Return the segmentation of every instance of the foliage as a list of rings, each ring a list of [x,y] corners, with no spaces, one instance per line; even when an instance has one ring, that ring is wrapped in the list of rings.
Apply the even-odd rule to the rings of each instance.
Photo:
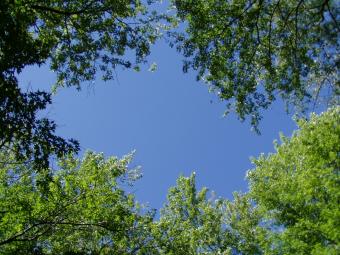
[[[136,169],[129,169],[131,154],[121,159],[114,157],[105,159],[103,155],[88,152],[81,161],[72,156],[64,157],[59,160],[58,168],[37,172],[32,167],[32,163],[18,164],[2,164],[0,168],[0,246],[1,254],[174,254],[251,254],[255,255],[308,254],[338,254],[340,237],[339,210],[340,191],[339,187],[340,107],[335,107],[319,116],[313,115],[309,121],[299,120],[300,129],[290,138],[282,136],[282,144],[276,144],[276,153],[254,159],[255,169],[248,171],[249,192],[245,194],[235,193],[233,201],[222,198],[208,197],[208,190],[204,188],[198,191],[196,187],[195,172],[189,177],[180,176],[175,187],[169,189],[168,200],[161,211],[159,220],[154,220],[154,211],[145,209],[129,194],[124,190],[124,184],[131,184],[141,176]],[[1,152],[0,159],[13,160],[16,156],[10,153]],[[46,176],[50,176],[50,181],[46,183]]]
[[[115,0],[72,1],[2,0],[0,4],[0,154],[0,248],[2,254],[229,254],[339,254],[339,216],[339,148],[339,106],[319,116],[313,115],[310,121],[299,120],[300,130],[289,139],[282,136],[282,144],[276,146],[277,152],[254,160],[256,168],[248,173],[250,192],[245,195],[235,194],[232,202],[225,199],[207,199],[207,189],[196,190],[195,175],[178,178],[176,187],[169,189],[168,202],[162,210],[159,221],[153,221],[154,211],[144,212],[132,196],[123,190],[122,184],[137,179],[128,168],[131,156],[120,159],[113,157],[106,160],[102,154],[87,153],[82,161],[67,154],[79,151],[79,144],[73,140],[67,141],[55,134],[56,124],[51,120],[38,116],[51,102],[51,94],[40,91],[23,93],[19,87],[16,75],[29,65],[40,65],[48,61],[57,75],[57,86],[79,86],[83,81],[94,81],[99,70],[104,80],[113,79],[113,73],[118,66],[138,69],[150,52],[150,47],[161,34],[158,23],[161,19],[176,22],[170,18],[151,12],[141,1]],[[339,4],[335,1],[263,1],[174,0],[178,17],[189,24],[184,35],[178,35],[176,43],[187,59],[183,70],[198,69],[198,79],[204,79],[216,89],[223,100],[231,100],[228,109],[235,108],[241,119],[251,116],[253,126],[257,127],[261,109],[267,108],[278,95],[296,105],[303,104],[314,95],[317,99],[328,87],[336,101],[339,94],[338,66]],[[52,155],[59,157],[59,168],[54,170],[49,162]]]
[[[222,215],[221,210],[223,205],[220,201],[214,205],[206,200],[207,189],[204,189],[199,192],[196,191],[195,176],[193,173],[189,178],[181,177],[177,180],[177,186],[170,189],[168,196],[168,202],[162,210],[160,220],[155,229],[156,237],[159,243],[160,249],[160,254],[203,254],[207,252],[219,252],[226,246],[222,237],[224,233],[221,227],[222,221]]]
[[[24,93],[17,87],[17,82],[14,76],[3,80],[0,76],[0,89],[3,93],[0,93],[0,148],[2,152],[12,153],[16,156],[10,161],[5,157],[1,163],[13,164],[28,161],[32,161],[36,170],[47,169],[50,161],[50,156],[54,154],[60,157],[69,152],[76,152],[80,149],[78,142],[72,139],[68,141],[60,137],[55,134],[56,125],[53,121],[46,118],[39,118],[38,114],[40,110],[44,110],[51,102],[51,98],[49,94],[41,91]]]
[[[261,110],[268,108],[273,101],[280,95],[287,103],[303,110],[308,107],[310,99],[314,97],[315,102],[321,102],[322,94],[328,100],[335,100],[335,104],[339,103],[339,45],[339,34],[340,30],[339,17],[339,1],[325,0],[303,0],[299,1],[291,0],[282,1],[278,0],[273,1],[261,0],[252,1],[248,0],[235,0],[230,1],[220,0],[173,0],[172,2],[177,12],[177,17],[187,25],[184,33],[177,33],[174,43],[186,58],[183,69],[186,73],[190,67],[199,72],[197,78],[206,81],[218,94],[221,99],[227,101],[227,111],[234,110],[243,121],[249,115],[252,124],[256,129],[261,116]]]
[[[16,161],[34,161],[36,170],[48,168],[50,156],[55,155],[59,157],[65,154],[79,151],[79,143],[73,140],[68,141],[55,134],[56,125],[52,120],[38,117],[39,111],[46,109],[47,105],[51,103],[51,94],[40,91],[24,93],[20,88],[16,76],[26,67],[32,65],[40,65],[48,61],[52,69],[57,75],[56,86],[76,86],[80,88],[81,82],[94,80],[97,70],[101,72],[104,80],[112,79],[114,70],[119,66],[126,68],[134,67],[143,62],[150,51],[150,46],[160,34],[157,23],[161,17],[149,12],[145,5],[137,0],[74,1],[54,0],[49,1],[27,0],[2,0],[0,4],[0,77],[0,149],[16,153]],[[132,56],[135,51],[134,61]]]
[[[78,143],[73,140],[67,141],[55,135],[56,126],[54,122],[46,118],[38,118],[38,112],[46,108],[47,105],[51,103],[51,98],[48,93],[39,91],[35,92],[23,93],[18,86],[18,82],[15,76],[18,73],[26,66],[35,64],[40,65],[47,58],[49,47],[47,41],[36,40],[28,30],[29,26],[32,22],[32,17],[22,12],[15,12],[13,8],[9,8],[16,2],[5,0],[0,2],[0,24],[1,28],[0,35],[0,136],[0,149],[16,155],[14,162],[20,162],[29,160],[34,162],[36,169],[42,169],[47,167],[49,163],[49,157],[54,154],[60,156],[66,153],[78,151],[79,147]],[[5,159],[7,163],[14,163],[9,162]]]
[[[270,223],[273,234],[273,242],[269,254],[339,254],[340,232],[339,219],[340,215],[339,204],[340,195],[339,176],[340,162],[339,158],[340,146],[340,107],[336,107],[318,116],[312,115],[310,121],[302,120],[298,122],[300,129],[289,139],[282,136],[282,145],[276,145],[276,153],[266,156],[262,155],[254,161],[256,168],[248,173],[250,188],[250,196],[255,201],[265,220]]]
[[[179,177],[177,181],[177,186],[170,188],[168,195],[168,202],[161,211],[161,216],[159,222],[156,222],[153,233],[158,247],[158,254],[177,254],[175,255],[187,254],[260,254],[257,236],[263,235],[262,230],[257,227],[259,219],[256,212],[251,206],[248,199],[236,193],[234,203],[224,199],[207,199],[207,189],[203,188],[200,192],[196,191],[195,174],[193,174],[189,177]]]
[[[80,84],[85,81],[94,81],[97,70],[102,72],[104,80],[113,79],[113,71],[119,66],[130,68],[142,63],[150,52],[150,47],[160,35],[158,21],[161,17],[154,12],[150,14],[148,7],[138,0],[110,0],[76,1],[54,0],[41,2],[36,0],[20,1],[6,1],[7,6],[16,22],[20,22],[29,39],[38,45],[32,50],[39,50],[45,53],[39,57],[44,61],[49,59],[51,69],[57,73],[57,86],[76,86],[80,89]],[[26,16],[22,21],[16,18],[22,16]]]
[[[196,192],[195,178],[194,174],[187,178],[181,176],[177,181],[177,185],[169,190],[168,202],[162,210],[160,220],[156,223],[153,231],[159,254],[310,254],[339,254],[340,228],[339,221],[340,211],[338,206],[340,197],[339,180],[340,108],[336,107],[318,116],[314,114],[309,121],[305,120],[298,121],[300,128],[290,139],[282,136],[282,145],[276,145],[277,153],[253,159],[256,167],[248,173],[250,192],[244,195],[235,193],[233,202],[221,198],[214,201],[206,198],[207,188]]]
[[[71,156],[60,161],[60,169],[53,172],[52,180],[48,185],[48,191],[42,190],[39,184],[40,173],[36,173],[27,165],[18,165],[14,167],[2,166],[0,173],[0,243],[1,254],[144,254],[143,252],[148,246],[147,225],[152,221],[153,215],[152,211],[143,213],[132,195],[125,193],[122,188],[123,184],[133,181],[140,176],[137,171],[128,169],[128,164],[131,159],[131,154],[121,160],[114,157],[105,159],[102,154],[87,153],[81,161]]]

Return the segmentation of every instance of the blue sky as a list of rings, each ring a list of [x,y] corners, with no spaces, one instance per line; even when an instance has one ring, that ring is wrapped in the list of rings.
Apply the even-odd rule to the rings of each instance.
[[[153,49],[148,61],[157,63],[158,67],[156,72],[147,72],[148,66],[143,67],[141,73],[130,70],[117,70],[117,79],[104,83],[98,79],[94,84],[84,84],[81,93],[72,88],[60,89],[53,99],[53,104],[45,114],[59,125],[58,134],[65,137],[79,139],[83,151],[89,149],[98,152],[104,152],[106,156],[113,155],[122,156],[135,149],[136,153],[132,166],[142,166],[143,178],[136,183],[133,190],[140,202],[147,203],[153,208],[159,209],[165,201],[168,188],[174,185],[177,177],[181,174],[188,175],[195,170],[199,188],[205,186],[216,192],[217,196],[232,198],[232,191],[247,191],[247,185],[244,178],[246,171],[252,167],[249,158],[264,153],[273,152],[273,140],[279,138],[279,131],[289,136],[296,127],[291,116],[286,115],[282,102],[276,102],[265,114],[260,127],[263,134],[259,136],[251,130],[249,123],[242,123],[232,114],[224,118],[225,103],[218,100],[216,96],[208,92],[207,86],[195,80],[195,73],[182,74],[182,58],[175,50],[160,42]],[[55,75],[46,67],[32,67],[24,70],[19,78],[22,88],[43,88],[49,90],[55,80]]]

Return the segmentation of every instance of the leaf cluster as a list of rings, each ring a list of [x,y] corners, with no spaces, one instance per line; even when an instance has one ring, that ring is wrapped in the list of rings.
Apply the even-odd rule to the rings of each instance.
[[[119,159],[112,157],[105,160],[102,154],[96,154],[88,152],[81,162],[71,156],[60,161],[60,168],[54,172],[46,190],[41,188],[38,181],[42,173],[36,173],[26,166],[10,167],[2,167],[0,179],[0,209],[1,213],[0,230],[0,245],[2,254],[134,254],[149,243],[147,239],[143,240],[144,226],[153,219],[153,211],[142,213],[139,206],[134,200],[133,196],[124,192],[121,187],[127,180],[135,181],[129,177],[128,165],[132,155]]]
[[[178,19],[187,24],[185,32],[174,33],[175,40],[171,43],[186,57],[183,68],[186,73],[191,68],[198,71],[197,79],[206,81],[215,92],[219,95],[220,99],[227,102],[227,112],[235,111],[241,120],[250,117],[252,126],[256,128],[261,118],[261,110],[267,109],[276,98],[280,97],[300,112],[312,107],[310,102],[320,103],[322,97],[327,99],[326,105],[333,100],[336,105],[339,101],[339,57],[337,53],[339,49],[339,1],[304,0],[298,1],[237,0],[233,1],[217,0],[172,0],[173,4],[177,12]]]
[[[11,1],[5,0],[0,2],[0,24],[1,28],[0,35],[0,150],[15,154],[15,161],[9,161],[5,159],[2,163],[6,163],[10,164],[30,161],[34,161],[34,167],[38,170],[48,167],[50,155],[56,155],[59,157],[67,153],[79,151],[79,145],[77,141],[71,140],[68,141],[60,137],[55,134],[56,125],[53,121],[46,118],[40,118],[38,115],[40,111],[45,109],[51,102],[51,94],[42,91],[30,92],[23,92],[19,87],[16,74],[21,72],[24,67],[30,65],[41,65],[46,59],[50,49],[50,43],[48,39],[42,40],[36,38],[29,32],[29,28],[34,22],[34,17],[29,15],[22,10],[24,8],[14,8],[18,3]]]

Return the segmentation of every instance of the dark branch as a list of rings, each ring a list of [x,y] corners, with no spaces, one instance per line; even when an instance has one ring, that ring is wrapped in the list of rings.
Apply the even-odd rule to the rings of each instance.
[[[327,0],[326,6],[327,4],[327,8],[332,19],[335,24],[336,28],[338,31],[339,33],[340,31],[340,29],[335,16],[334,15],[331,11],[328,1]]]
[[[90,7],[94,4],[95,1],[91,1],[81,9],[79,10],[73,10],[59,9],[47,6],[38,5],[34,5],[30,6],[32,8],[36,10],[47,11],[62,15],[69,16],[73,15],[82,14],[90,11]]]
[[[276,11],[276,10],[280,4],[280,0],[278,0],[278,1],[274,7],[273,12],[271,14],[269,26],[268,39],[268,58],[270,59],[268,59],[271,66],[271,44],[272,28],[273,18]]]
[[[26,238],[24,238],[18,239],[36,227],[49,225],[47,226],[63,225],[78,226],[82,226],[89,227],[89,226],[102,228],[109,231],[113,231],[113,229],[109,228],[106,223],[106,222],[93,223],[63,222],[43,221],[44,222],[37,223],[32,225],[21,232],[0,242],[0,246],[7,244],[11,242],[20,241],[30,241],[34,240],[45,233],[49,231],[53,227],[49,227],[41,233],[37,234],[34,234],[33,236]]]

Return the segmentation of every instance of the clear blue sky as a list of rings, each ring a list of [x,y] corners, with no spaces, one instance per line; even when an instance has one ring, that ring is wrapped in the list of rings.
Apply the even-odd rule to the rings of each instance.
[[[217,195],[230,198],[233,191],[247,191],[247,185],[244,178],[246,171],[252,167],[249,158],[264,153],[273,152],[273,140],[279,138],[279,131],[289,136],[296,127],[292,118],[285,113],[283,103],[277,102],[264,115],[264,119],[261,124],[261,136],[256,135],[251,129],[249,123],[242,123],[233,115],[223,118],[225,103],[219,101],[213,94],[209,93],[206,85],[196,82],[194,73],[182,74],[182,57],[162,42],[155,46],[149,59],[150,63],[157,62],[159,68],[154,73],[147,71],[147,65],[138,73],[131,70],[117,70],[117,79],[105,83],[99,80],[92,84],[83,84],[83,90],[79,93],[73,88],[61,89],[53,99],[53,104],[46,115],[57,122],[59,134],[65,137],[74,138],[80,141],[82,150],[90,149],[99,152],[104,152],[106,156],[113,155],[121,156],[137,149],[132,166],[142,165],[143,177],[133,189],[139,201],[148,204],[153,208],[159,209],[165,201],[168,188],[174,185],[177,177],[181,174],[188,175],[195,170],[199,187],[206,186],[215,191]],[[55,80],[54,75],[45,67],[39,68],[28,68],[20,76],[21,87],[42,88],[49,89]]]

